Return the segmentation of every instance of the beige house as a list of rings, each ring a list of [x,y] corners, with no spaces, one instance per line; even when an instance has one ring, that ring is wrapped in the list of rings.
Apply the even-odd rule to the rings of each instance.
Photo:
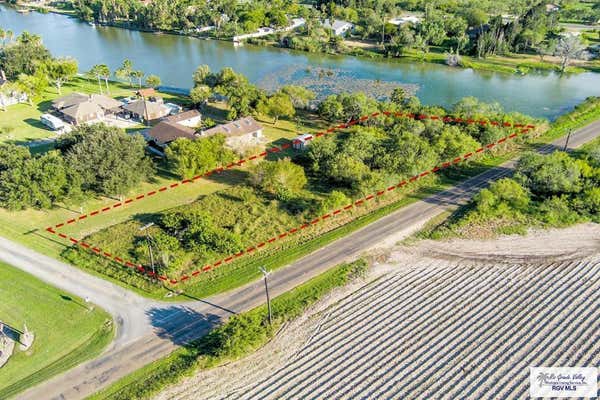
[[[102,120],[105,115],[117,112],[122,103],[110,97],[98,94],[90,95],[74,92],[54,100],[51,107],[66,121],[74,125],[95,121]]]
[[[240,149],[252,145],[256,145],[262,143],[263,127],[253,118],[249,116],[225,124],[219,125],[203,131],[199,133],[198,137],[207,137],[222,133],[226,138],[226,145],[234,149]]]
[[[104,110],[97,104],[89,100],[59,110],[64,120],[74,125],[101,120],[105,114]]]

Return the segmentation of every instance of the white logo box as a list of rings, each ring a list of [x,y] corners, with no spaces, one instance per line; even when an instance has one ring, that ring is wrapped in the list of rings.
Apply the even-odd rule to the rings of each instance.
[[[533,398],[555,397],[560,398],[579,397],[590,398],[597,398],[598,390],[598,368],[594,367],[530,367],[530,396]]]

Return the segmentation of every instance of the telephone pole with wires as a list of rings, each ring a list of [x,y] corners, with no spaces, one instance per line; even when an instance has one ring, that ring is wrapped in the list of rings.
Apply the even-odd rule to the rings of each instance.
[[[154,225],[154,223],[149,223],[139,229],[140,232],[145,232],[146,239],[149,251],[150,258],[151,262],[151,267],[154,274],[156,273],[155,269],[153,251],[152,253],[152,248],[151,241],[152,239],[148,231],[148,229]]]
[[[272,313],[270,299],[268,287],[268,281],[267,279],[271,272],[266,270],[264,267],[259,267],[259,268],[263,275],[267,302],[268,310],[268,318],[269,324],[271,327],[272,323]]]

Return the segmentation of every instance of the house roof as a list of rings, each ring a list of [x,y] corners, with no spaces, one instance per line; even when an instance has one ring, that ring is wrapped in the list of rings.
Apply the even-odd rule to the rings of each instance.
[[[346,21],[335,19],[332,24],[329,19],[325,19],[324,23],[323,21],[323,26],[327,28],[334,29],[332,30],[336,31],[345,27],[351,27],[352,23]]]
[[[140,89],[135,92],[136,95],[143,97],[152,97],[156,96],[156,91],[152,88],[146,88],[144,89]]]
[[[140,116],[145,117],[147,111],[148,115],[154,116],[158,115],[160,117],[167,115],[171,110],[160,103],[152,102],[145,100],[140,99],[125,105],[122,108],[132,113],[136,114]]]
[[[251,117],[245,117],[226,124],[218,125],[212,128],[206,130],[202,132],[202,136],[209,136],[217,134],[222,134],[229,137],[234,136],[240,136],[256,132],[264,128],[259,123]]]
[[[119,101],[107,96],[99,94],[93,94],[90,96],[90,100],[98,105],[105,110],[110,110],[118,108],[123,104]]]
[[[94,114],[95,116],[99,113],[102,114],[103,112],[102,108],[97,104],[93,102],[88,100],[62,109],[61,111],[62,113],[71,117],[76,120],[79,120],[81,117]]]
[[[52,101],[52,106],[56,109],[60,110],[90,100],[88,95],[76,92],[68,94]]]
[[[176,123],[177,122],[186,120],[198,117],[201,115],[199,111],[195,109],[192,109],[187,111],[179,113],[180,114],[171,115],[165,118],[166,121],[172,122]]]
[[[167,121],[161,121],[156,125],[149,130],[148,135],[156,142],[165,144],[173,141],[179,138],[195,139],[195,130],[191,128],[173,122]]]

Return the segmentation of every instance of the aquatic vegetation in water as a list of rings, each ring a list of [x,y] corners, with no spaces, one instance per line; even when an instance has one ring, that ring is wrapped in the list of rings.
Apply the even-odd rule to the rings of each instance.
[[[405,84],[393,81],[384,81],[380,79],[372,79],[358,78],[351,72],[339,69],[323,68],[312,68],[290,66],[282,68],[271,74],[265,76],[262,80],[258,82],[258,86],[262,87],[268,91],[273,92],[283,85],[290,84],[302,86],[307,88],[315,92],[318,100],[320,100],[331,94],[336,94],[346,92],[363,92],[372,97],[379,100],[384,100],[389,98],[393,90],[398,87],[402,87],[409,93],[414,95],[417,91],[419,86],[415,84]]]

